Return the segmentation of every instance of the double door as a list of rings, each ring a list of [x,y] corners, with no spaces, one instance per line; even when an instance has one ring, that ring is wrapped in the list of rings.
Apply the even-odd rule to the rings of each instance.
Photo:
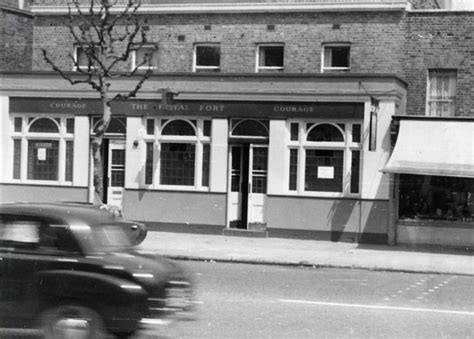
[[[268,146],[264,145],[245,143],[245,144],[230,145],[230,174],[228,198],[228,226],[232,228],[249,229],[255,229],[257,230],[266,228],[265,207],[267,193]]]

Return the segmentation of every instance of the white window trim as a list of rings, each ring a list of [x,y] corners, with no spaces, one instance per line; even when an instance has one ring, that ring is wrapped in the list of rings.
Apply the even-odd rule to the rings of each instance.
[[[150,70],[148,69],[156,70],[158,69],[158,65],[154,65],[150,67],[147,65],[143,65],[139,67],[137,67],[136,59],[136,55],[137,51],[133,51],[131,54],[131,71],[133,71],[136,67],[138,71],[139,70]],[[153,45],[147,44],[140,47],[145,49],[148,48],[152,48],[156,47]],[[157,51],[156,49],[154,53],[158,52]]]
[[[281,66],[260,66],[260,58],[261,48],[268,47],[283,47],[283,53],[285,53],[285,44],[283,43],[261,43],[263,44],[258,44],[256,49],[255,66],[255,70],[257,73],[263,70],[283,70],[284,68],[284,64]]]
[[[210,192],[210,186],[202,186],[203,144],[211,145],[211,136],[204,136],[204,121],[210,119],[204,119],[196,117],[163,117],[145,118],[142,125],[146,126],[147,120],[154,120],[155,124],[154,135],[145,135],[144,142],[154,142],[153,153],[153,171],[151,184],[145,184],[145,170],[141,179],[141,186],[151,189],[175,191],[187,191]],[[194,185],[166,185],[160,183],[161,161],[160,156],[162,143],[173,143],[194,144],[196,148],[194,175]],[[196,129],[196,136],[176,136],[160,135],[163,128],[162,120],[167,120],[166,123],[176,120],[184,120],[191,124]],[[197,121],[197,127],[192,124],[192,120]]]
[[[430,114],[430,103],[447,103],[450,105],[455,105],[456,101],[456,92],[454,98],[438,99],[430,99],[430,90],[432,79],[430,76],[430,72],[438,72],[442,73],[444,71],[448,73],[449,72],[453,73],[456,83],[456,88],[457,86],[457,71],[453,69],[429,69],[427,73],[426,99],[425,108],[425,115],[432,117],[438,117],[440,116]],[[449,117],[454,117],[456,108],[455,106],[453,109],[452,115],[447,116]],[[457,88],[456,90],[457,93]]]
[[[74,119],[74,116],[68,115],[63,115],[54,117],[42,115],[25,115],[15,114],[11,116],[11,141],[12,149],[11,158],[14,159],[13,146],[13,140],[20,140],[21,149],[20,166],[20,179],[13,179],[14,172],[12,168],[10,181],[16,183],[27,183],[31,185],[51,185],[72,186],[74,181],[74,173],[71,181],[66,181],[65,178],[66,173],[65,169],[66,165],[66,141],[74,141],[74,133],[67,133],[67,119]],[[43,139],[47,139],[55,141],[59,141],[58,160],[58,180],[40,180],[28,179],[28,142],[31,140],[40,140]],[[48,118],[50,119],[59,118],[60,120],[58,133],[48,133],[28,132],[29,125],[28,121],[31,117],[33,119],[31,123],[40,118]],[[14,129],[14,122],[15,118],[21,118],[22,122],[21,131],[17,133]]]
[[[221,66],[201,66],[197,65],[197,48],[200,47],[220,47],[220,43],[195,43],[193,49],[193,55],[192,70],[193,72],[197,72],[201,70],[207,70],[212,71],[221,69]],[[219,58],[221,58],[221,54],[220,52]]]
[[[73,55],[75,63],[79,62],[78,61],[78,48],[81,46],[77,45],[74,45],[74,53]],[[88,70],[87,69],[89,68],[86,66],[76,66],[76,64],[73,64],[73,71],[78,71],[78,69]],[[96,68],[92,66],[91,69],[92,70],[94,70]]]
[[[321,55],[321,72],[323,73],[326,71],[347,71],[351,69],[351,44],[347,43],[324,43],[322,44]],[[331,48],[334,47],[348,47],[349,49],[349,56],[348,67],[331,67],[333,66],[326,67],[324,66],[325,62],[325,49],[327,48]]]
[[[359,120],[346,120],[287,120],[287,138],[288,142],[287,147],[288,151],[285,163],[286,168],[289,169],[290,160],[289,153],[289,149],[298,149],[298,154],[297,165],[296,190],[289,190],[289,170],[288,171],[285,178],[286,184],[286,194],[293,196],[326,197],[336,198],[349,197],[360,197],[362,190],[361,184],[363,160],[362,158],[363,150],[363,136],[361,136],[361,142],[352,142],[352,125],[356,124],[363,125],[363,121]],[[344,150],[343,167],[342,192],[309,191],[305,190],[305,179],[306,151],[311,149],[332,150]],[[307,123],[316,125],[323,124],[329,124],[338,128],[344,136],[344,142],[312,142],[306,141],[308,132],[306,128]],[[352,173],[351,174],[352,154],[352,150],[359,150],[361,153],[359,173],[359,193],[350,193]],[[299,127],[298,140],[291,140],[291,123],[298,123]],[[337,124],[346,124],[344,133]]]

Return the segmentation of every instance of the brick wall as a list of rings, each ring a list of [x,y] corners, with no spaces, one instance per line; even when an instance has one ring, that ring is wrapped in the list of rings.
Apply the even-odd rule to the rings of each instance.
[[[192,68],[193,44],[201,42],[217,42],[221,44],[221,64],[222,72],[231,73],[255,72],[256,48],[257,43],[285,43],[285,73],[319,73],[321,69],[321,58],[322,42],[345,42],[351,44],[351,72],[364,73],[402,73],[402,65],[399,56],[404,38],[401,21],[404,13],[377,12],[324,13],[266,14],[220,14],[198,15],[162,15],[150,16],[148,20],[150,41],[157,42],[159,46],[158,55],[160,62],[160,72],[190,72]],[[37,17],[35,27],[34,69],[39,70],[48,69],[39,50],[45,48],[53,53],[56,60],[62,67],[71,69],[71,62],[65,58],[73,49],[70,35],[61,18],[55,17]],[[274,31],[267,30],[267,25],[275,25]],[[204,25],[211,25],[211,30],[205,30]],[[334,29],[333,24],[338,24],[340,28]],[[179,36],[184,37],[183,41],[178,40]]]
[[[1,24],[0,37],[0,70],[17,71],[26,71],[31,70],[32,66],[33,19],[31,15],[26,12],[17,10],[0,7],[0,20]]]
[[[473,74],[474,66],[474,12],[419,12],[415,13],[409,12],[406,17],[405,24],[405,56],[403,64],[405,78],[409,85],[407,95],[407,114],[425,115],[428,69],[457,69],[457,79],[456,116],[474,116],[474,107],[473,103],[474,93],[474,78]]]

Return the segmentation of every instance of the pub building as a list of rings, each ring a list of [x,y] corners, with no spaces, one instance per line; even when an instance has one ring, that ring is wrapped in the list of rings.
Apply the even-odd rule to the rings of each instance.
[[[104,202],[121,208],[126,218],[147,222],[152,227],[196,227],[225,233],[242,232],[276,236],[387,243],[390,212],[389,185],[390,175],[382,172],[390,154],[390,126],[393,116],[401,113],[405,98],[406,84],[394,75],[317,74],[313,75],[260,74],[256,75],[176,74],[172,76],[155,75],[147,80],[136,99],[114,103],[112,107],[113,118],[103,144],[104,174]],[[94,198],[90,144],[95,125],[101,117],[101,104],[95,93],[85,86],[72,86],[53,72],[3,73],[1,104],[2,130],[1,147],[3,200],[13,201],[32,200],[93,202]],[[178,92],[172,105],[164,106],[161,99],[162,87]],[[130,87],[134,79],[115,81],[110,91],[119,93]]]

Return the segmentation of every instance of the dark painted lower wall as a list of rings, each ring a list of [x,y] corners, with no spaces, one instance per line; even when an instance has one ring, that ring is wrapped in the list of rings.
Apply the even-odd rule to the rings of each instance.
[[[125,190],[123,198],[123,214],[128,219],[159,223],[164,225],[169,224],[223,226],[226,222],[226,195],[206,192],[188,192],[166,191]]]
[[[84,187],[51,186],[37,185],[0,184],[0,202],[17,202],[21,201],[26,202],[58,202],[63,201],[88,202],[88,188]]]

